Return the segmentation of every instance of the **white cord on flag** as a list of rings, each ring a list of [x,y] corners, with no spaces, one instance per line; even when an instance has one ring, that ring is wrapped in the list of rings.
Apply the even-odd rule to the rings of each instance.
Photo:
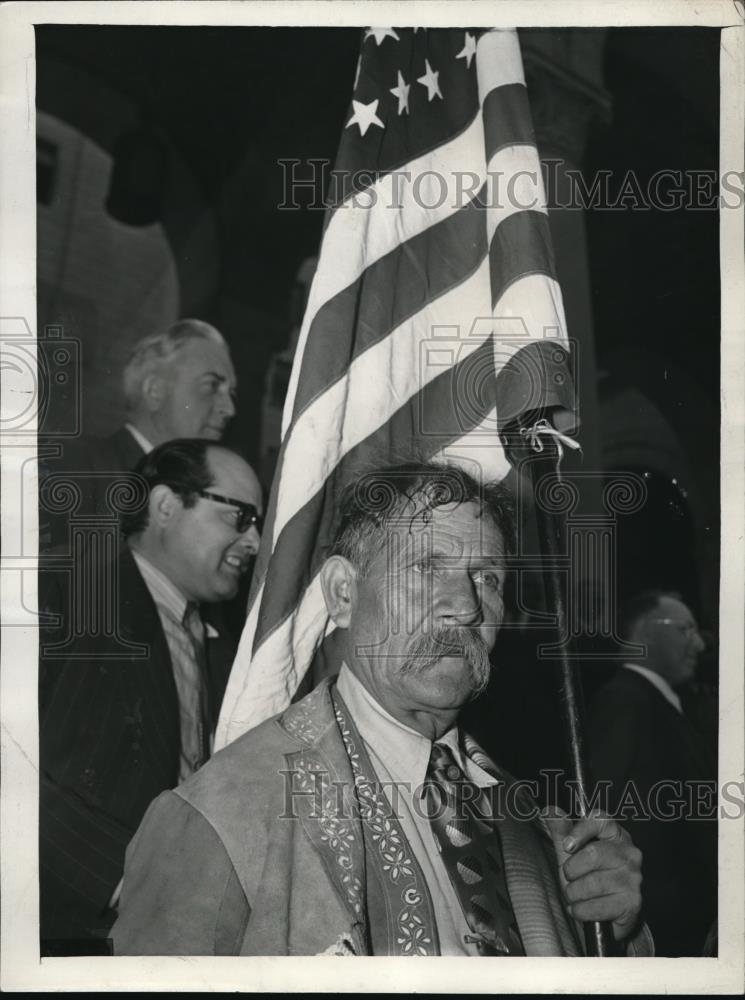
[[[521,428],[520,433],[527,440],[530,447],[537,453],[541,453],[544,449],[544,443],[541,436],[549,436],[555,439],[558,453],[557,466],[558,472],[563,456],[563,444],[574,450],[582,450],[579,442],[556,429],[546,418],[541,418],[530,428]]]

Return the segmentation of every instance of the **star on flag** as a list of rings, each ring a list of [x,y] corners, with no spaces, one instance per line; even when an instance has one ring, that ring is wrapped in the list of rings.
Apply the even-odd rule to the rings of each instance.
[[[438,80],[439,72],[432,69],[427,59],[425,60],[426,73],[416,81],[427,87],[428,93],[428,101],[432,101],[435,96],[442,98],[442,94],[439,88]]]
[[[365,34],[365,41],[370,37],[374,37],[378,46],[380,46],[385,38],[390,36],[391,37],[398,41],[400,40],[399,36],[393,28],[369,28]]]
[[[470,33],[466,32],[464,48],[457,54],[456,58],[466,58],[467,66],[470,69],[471,61],[476,53],[476,40]]]
[[[409,97],[410,85],[406,84],[404,79],[399,69],[398,74],[398,87],[390,88],[390,92],[398,99],[398,115],[400,115],[405,111],[408,115],[409,111],[408,101]]]
[[[376,114],[379,101],[380,100],[376,99],[368,104],[354,100],[352,102],[354,113],[345,127],[348,128],[354,124],[358,124],[362,137],[371,125],[376,125],[382,128],[385,126]]]

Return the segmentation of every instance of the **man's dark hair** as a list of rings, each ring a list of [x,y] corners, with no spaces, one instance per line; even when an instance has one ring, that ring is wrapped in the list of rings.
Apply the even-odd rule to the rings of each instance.
[[[619,610],[618,627],[618,633],[621,640],[629,640],[634,627],[639,620],[657,608],[662,598],[671,598],[682,602],[681,594],[673,591],[656,588],[648,588],[636,594],[624,601]]]
[[[514,551],[514,506],[511,493],[499,483],[489,482],[481,485],[470,475],[457,466],[419,462],[392,466],[360,475],[344,489],[339,500],[339,527],[329,555],[342,555],[351,561],[361,574],[365,573],[375,553],[380,550],[381,538],[391,522],[407,518],[428,520],[435,508],[452,503],[475,502],[491,519],[503,537],[506,552]]]
[[[175,439],[161,444],[140,459],[134,471],[144,482],[148,497],[155,486],[164,484],[181,497],[185,508],[195,506],[198,491],[207,489],[215,482],[208,461],[208,449],[218,447],[214,442],[203,439]],[[124,515],[121,520],[122,534],[127,537],[141,533],[149,523],[149,506],[147,502],[131,514]]]

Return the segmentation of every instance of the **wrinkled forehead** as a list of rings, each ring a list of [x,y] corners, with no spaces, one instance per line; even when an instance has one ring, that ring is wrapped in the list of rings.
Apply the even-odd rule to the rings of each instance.
[[[505,552],[504,540],[490,513],[475,502],[451,503],[431,507],[421,504],[411,506],[389,522],[386,533],[388,542],[395,541],[397,549],[403,555],[413,551],[428,552],[450,558],[485,558],[502,556]]]

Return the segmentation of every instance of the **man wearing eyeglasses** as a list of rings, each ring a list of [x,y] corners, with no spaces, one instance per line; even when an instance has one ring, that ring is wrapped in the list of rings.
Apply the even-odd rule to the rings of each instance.
[[[91,597],[67,577],[51,571],[40,574],[40,612],[56,617],[57,626],[42,629],[40,652],[40,738],[41,772],[40,819],[41,935],[51,953],[66,954],[106,937],[113,918],[126,847],[152,798],[191,776],[209,758],[217,718],[235,648],[201,613],[234,597],[259,547],[262,508],[261,487],[252,469],[238,454],[204,439],[184,439],[163,443],[141,459],[135,470],[148,501],[123,521],[124,545],[116,552],[83,555],[91,562],[77,578],[109,589]]]
[[[678,594],[651,589],[635,596],[620,610],[619,633],[622,640],[637,647],[639,655],[628,659],[594,699],[590,712],[589,742],[595,780],[609,782],[610,806],[642,851],[645,912],[659,956],[697,956],[709,949],[716,915],[717,870],[716,765],[703,738],[684,714],[681,694],[694,678],[704,643],[692,612]]]

